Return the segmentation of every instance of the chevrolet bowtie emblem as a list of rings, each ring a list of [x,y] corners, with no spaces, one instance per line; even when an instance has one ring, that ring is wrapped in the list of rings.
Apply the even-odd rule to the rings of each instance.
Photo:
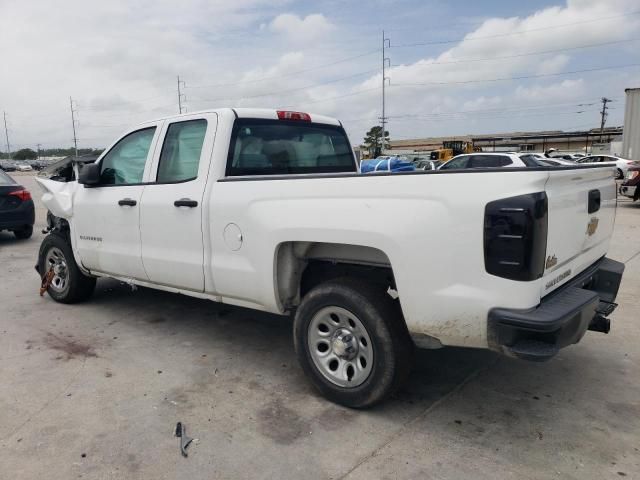
[[[587,232],[588,236],[592,236],[596,231],[598,227],[599,219],[596,217],[592,217],[587,226]]]

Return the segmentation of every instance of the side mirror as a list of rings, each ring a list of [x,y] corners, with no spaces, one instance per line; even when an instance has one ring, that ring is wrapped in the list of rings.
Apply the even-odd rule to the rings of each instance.
[[[100,163],[92,163],[84,165],[84,166],[79,173],[78,182],[80,184],[92,186],[98,185],[100,182]]]

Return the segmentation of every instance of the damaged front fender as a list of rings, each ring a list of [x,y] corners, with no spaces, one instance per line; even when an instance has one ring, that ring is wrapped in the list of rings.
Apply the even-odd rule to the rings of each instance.
[[[54,216],[66,219],[70,219],[73,215],[73,196],[78,186],[77,182],[60,182],[43,178],[35,177],[37,181],[44,193],[42,197],[42,201],[47,208]]]

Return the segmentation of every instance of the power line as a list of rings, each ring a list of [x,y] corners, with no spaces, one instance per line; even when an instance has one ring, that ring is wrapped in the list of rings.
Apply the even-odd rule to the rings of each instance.
[[[153,96],[138,100],[127,100],[113,103],[109,104],[107,108],[122,106],[128,106],[135,102],[136,103],[145,103],[151,100],[161,98],[165,98],[170,95],[168,88],[165,93],[158,95]],[[79,105],[76,101],[76,107],[79,107],[84,110],[88,110],[92,111],[99,110],[104,110],[106,107],[98,106],[83,106],[82,102]],[[171,92],[175,92],[172,89]]]
[[[399,86],[422,86],[445,85],[465,84],[476,83],[494,82],[503,81],[550,77],[568,75],[579,73],[584,73],[607,70],[627,68],[640,66],[640,62],[639,63],[631,64],[611,66],[577,70],[545,74],[540,74],[520,76],[473,80],[450,81],[446,82],[431,82],[409,83],[405,83],[393,84],[394,87]]]
[[[561,108],[569,106],[570,107],[586,107],[596,105],[597,101],[591,101],[587,100],[580,103],[570,102],[562,103],[527,105],[519,105],[507,107],[501,107],[477,109],[453,111],[447,112],[436,112],[429,114],[407,114],[390,116],[389,118],[407,118],[436,117],[441,116],[474,113],[496,113],[514,111],[533,110],[543,108]]]
[[[465,37],[457,39],[432,41],[411,43],[406,44],[392,45],[391,48],[405,48],[417,46],[438,45],[457,43],[464,41],[471,41],[494,38],[499,38],[522,34],[559,28],[575,25],[597,22],[640,14],[640,10],[612,16],[568,23],[536,28],[506,33],[474,37]]]
[[[422,66],[441,65],[475,62],[479,62],[500,60],[523,57],[549,54],[575,50],[582,49],[592,48],[623,43],[634,42],[640,40],[639,38],[632,38],[634,39],[619,40],[594,44],[571,47],[550,50],[524,53],[493,57],[475,58],[466,58],[448,61],[437,61],[426,63]]]
[[[328,63],[305,69],[272,76],[264,77],[257,79],[218,84],[189,86],[188,89],[205,88],[215,88],[240,85],[241,84],[259,83],[268,80],[284,78],[315,70],[332,66],[348,61],[367,56],[380,51],[376,49],[367,52]]]
[[[546,116],[544,117],[549,117],[549,112],[541,112],[522,114],[521,115],[508,112],[497,112],[493,113],[489,112],[482,112],[483,114],[475,118],[484,119],[489,119],[508,118],[513,119]],[[461,114],[459,118],[454,115],[443,117],[428,117],[406,118],[400,118],[396,121],[420,121],[424,122],[435,121],[459,120],[467,116],[466,114]],[[573,115],[587,113],[594,113],[599,110],[583,110],[577,111],[571,110],[573,111],[557,112],[553,112],[553,115]]]
[[[378,69],[376,69],[358,73],[344,77],[339,78],[301,87],[287,89],[274,92],[264,93],[247,96],[239,96],[222,98],[212,99],[195,99],[204,102],[215,102],[239,99],[247,99],[264,97],[288,93],[305,90],[328,84],[335,83],[345,80],[369,74],[374,72],[378,72]]]
[[[360,90],[350,93],[332,97],[328,97],[316,100],[308,101],[301,102],[300,105],[307,105],[311,104],[322,103],[328,101],[354,96],[380,89],[380,87],[374,87],[372,88],[364,89]],[[284,105],[279,108],[290,108],[300,106],[298,105]]]

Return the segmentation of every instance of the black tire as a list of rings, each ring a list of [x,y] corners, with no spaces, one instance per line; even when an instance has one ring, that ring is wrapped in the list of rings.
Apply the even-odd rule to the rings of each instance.
[[[70,304],[80,302],[89,298],[92,294],[95,288],[97,278],[84,275],[79,269],[75,261],[68,238],[62,234],[53,232],[45,237],[40,247],[38,263],[39,269],[41,276],[45,275],[50,268],[45,263],[48,253],[53,249],[57,249],[62,255],[66,263],[67,279],[65,286],[59,290],[50,285],[47,291],[52,299],[60,303]]]
[[[298,359],[305,373],[320,393],[333,402],[352,408],[367,408],[379,403],[389,397],[407,378],[411,368],[413,352],[413,343],[409,335],[400,310],[399,304],[387,294],[384,287],[351,278],[340,278],[325,282],[311,289],[304,297],[295,315],[294,324],[294,345]],[[319,369],[314,362],[308,343],[310,326],[315,315],[327,307],[338,307],[352,313],[366,329],[373,348],[373,360],[371,369],[365,381],[356,387],[346,387],[340,386],[329,380]]]
[[[33,226],[27,226],[22,229],[18,230],[16,230],[13,232],[16,238],[21,239],[28,239],[32,236],[33,232]]]
[[[616,179],[622,179],[624,178],[624,174],[623,172],[619,167],[616,171]]]

